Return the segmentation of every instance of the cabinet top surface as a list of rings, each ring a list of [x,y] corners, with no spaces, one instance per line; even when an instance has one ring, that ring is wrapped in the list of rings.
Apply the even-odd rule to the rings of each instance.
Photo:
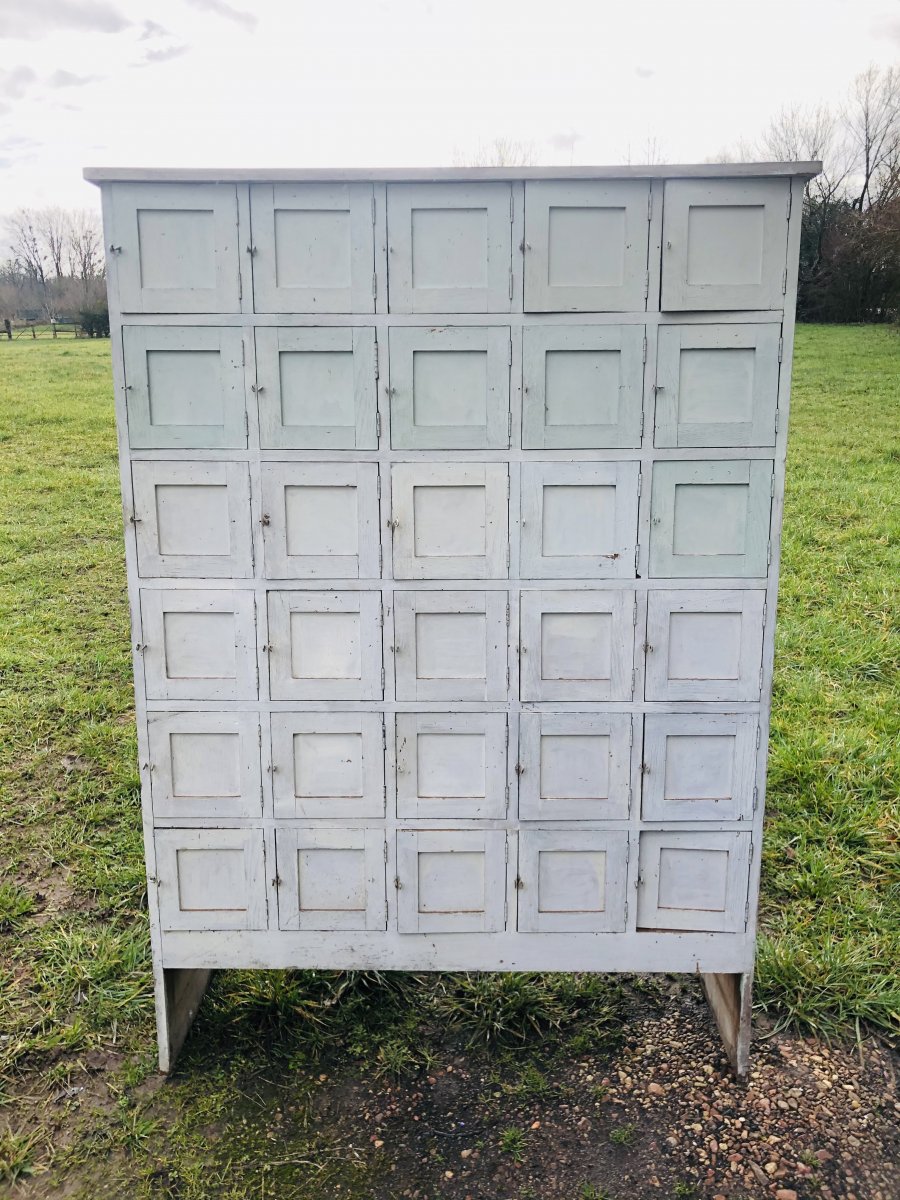
[[[560,180],[730,178],[786,176],[813,177],[821,171],[822,165],[820,161],[797,161],[793,162],[759,162],[602,166],[598,165],[560,166],[369,168],[162,168],[86,167],[83,172],[85,180],[98,184],[114,182],[288,182],[329,181],[333,182],[374,181],[399,182],[448,181],[504,181],[554,179]]]

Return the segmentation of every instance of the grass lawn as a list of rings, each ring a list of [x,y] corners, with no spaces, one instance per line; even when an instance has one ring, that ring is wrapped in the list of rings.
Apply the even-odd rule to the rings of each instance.
[[[146,920],[126,599],[108,341],[23,339],[0,343],[0,1155],[0,1183],[51,1165],[58,1176],[107,1159],[128,1183],[112,1196],[248,1197],[241,1181],[218,1185],[202,1151],[205,1129],[223,1121],[236,1159],[253,1157],[242,1141],[248,1118],[235,1112],[235,1063],[253,1064],[261,1045],[302,1071],[335,1050],[388,1077],[428,1062],[428,1028],[437,1027],[508,1042],[550,1030],[562,1054],[577,1055],[611,1043],[628,1012],[620,982],[594,977],[389,977],[308,973],[231,973],[216,978],[186,1052],[186,1070],[161,1099],[147,1090],[153,1077],[152,993]],[[900,753],[899,634],[897,618],[900,457],[900,337],[883,329],[800,327],[797,337],[763,879],[763,932],[758,959],[757,1002],[775,1022],[826,1035],[853,1033],[861,1027],[896,1033],[900,1019],[897,806]],[[320,1139],[302,1151],[317,1183],[296,1196],[372,1195],[351,1189],[352,1156]],[[77,1072],[101,1061],[107,1074],[104,1104],[80,1108],[70,1086]],[[178,1172],[179,1188],[168,1191],[148,1151],[162,1139]],[[299,1081],[297,1104],[308,1103]]]

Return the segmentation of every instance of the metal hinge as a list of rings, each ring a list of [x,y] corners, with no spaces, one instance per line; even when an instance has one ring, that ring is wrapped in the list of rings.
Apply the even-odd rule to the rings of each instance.
[[[386,726],[383,718],[382,725],[382,745],[383,749],[386,749],[387,737],[386,730]]]
[[[644,291],[644,299],[646,300],[649,295],[649,288],[650,276],[649,271],[645,272]]]
[[[787,268],[785,267],[782,273],[781,288],[782,294],[786,294],[787,282]]]
[[[648,345],[648,341],[646,335],[643,337],[642,348],[642,360],[645,364],[647,360]]]
[[[628,901],[626,898],[624,909],[624,920],[627,925],[628,918],[629,906]]]
[[[781,363],[783,359],[783,349],[784,341],[783,337],[779,337],[778,348],[778,362]]]
[[[631,692],[633,697],[635,689],[636,683],[636,669],[633,668],[631,675]]]
[[[754,856],[755,846],[753,841],[751,837],[748,862],[752,862]]]
[[[374,355],[375,377],[377,381],[380,377],[379,350],[379,345],[376,339],[374,350]]]
[[[511,680],[510,669],[509,665],[507,665],[506,672],[506,686],[509,690]],[[508,729],[507,731],[507,740],[508,738]]]
[[[759,790],[757,786],[754,786],[753,790],[752,805],[752,810],[754,814],[758,808],[759,796]]]
[[[372,224],[375,225],[376,223],[376,199],[374,193],[371,198],[371,208]]]
[[[631,852],[631,842],[629,838],[626,842],[626,865],[630,862]]]
[[[637,622],[638,609],[638,605],[636,597],[633,602],[633,625],[636,626]]]
[[[642,438],[644,434],[645,424],[645,415],[642,409],[640,416],[639,433]]]
[[[779,430],[780,420],[780,409],[776,407],[775,416],[775,421],[774,426],[776,434]]]
[[[380,601],[379,606],[379,626],[383,628],[384,626],[384,610],[383,603],[384,602]]]
[[[379,499],[381,498],[381,481],[380,470],[376,477],[376,492]],[[380,419],[379,414],[376,413],[376,427],[380,434]]]
[[[511,441],[512,431],[512,415],[511,410],[508,414],[508,423],[507,421],[508,429],[508,441],[512,442]]]
[[[759,689],[761,693],[763,686],[764,673],[764,669],[761,665],[759,673]]]
[[[761,741],[761,728],[758,724],[756,732],[755,744],[757,749],[760,747]]]
[[[506,551],[506,565],[508,569],[510,566],[510,547],[507,542]]]
[[[385,669],[382,665],[380,675],[382,691],[384,689],[386,680]]]
[[[766,623],[767,617],[767,609],[768,607],[767,600],[764,600],[763,608],[762,613],[762,622],[764,628]]]
[[[653,201],[652,189],[648,194],[647,216],[648,222],[652,219],[652,199]]]
[[[511,339],[508,343],[508,365],[511,366],[512,364],[512,344]]]
[[[510,786],[508,781],[505,786],[505,803],[507,812],[509,808],[510,796]]]
[[[767,545],[767,565],[770,565],[772,560],[772,544],[770,539]]]
[[[514,287],[513,278],[513,273],[511,269],[509,272],[509,284],[508,289],[509,299],[512,300],[513,296]]]
[[[372,292],[373,298],[377,298],[377,274],[373,273],[372,280]]]
[[[633,746],[634,738],[634,730],[633,719],[629,721],[629,746]]]
[[[774,472],[770,479],[770,496],[774,496],[775,492],[776,478]]]
[[[507,602],[505,615],[506,623],[507,628],[509,628],[511,621],[511,607],[509,602]]]
[[[642,472],[639,472],[637,479],[637,495],[640,496],[642,488]]]
[[[260,724],[258,727],[258,746],[262,746],[262,729]]]
[[[386,840],[383,845],[383,859],[386,864],[388,860],[388,845]]]
[[[639,563],[639,556],[640,546],[637,542],[635,549],[634,563],[635,565],[635,571],[636,573]]]
[[[744,916],[745,922],[745,929],[749,922],[750,906],[749,899],[745,905],[745,912]]]
[[[509,842],[508,837],[505,840],[505,861],[508,862],[509,860]]]
[[[509,205],[510,219],[511,224],[514,219],[514,194],[511,188],[510,193],[510,201]]]
[[[792,208],[792,188],[789,186],[786,205],[786,215],[787,219],[790,219]]]
[[[245,437],[249,438],[249,414],[245,409],[244,415],[245,433]]]
[[[375,416],[376,432],[376,437],[380,439],[381,433],[381,418],[380,411],[376,410]],[[379,492],[380,495],[380,489]]]
[[[379,576],[383,575],[383,548],[379,545]],[[382,619],[382,625],[383,623],[383,617]]]

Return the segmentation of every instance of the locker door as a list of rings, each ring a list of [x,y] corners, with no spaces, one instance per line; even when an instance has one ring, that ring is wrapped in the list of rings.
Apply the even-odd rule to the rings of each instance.
[[[247,442],[242,333],[238,328],[218,328],[127,326],[122,329],[129,445],[133,448],[246,448]]]
[[[264,930],[268,926],[263,835],[261,829],[158,829],[154,832],[160,917],[163,930]]]
[[[400,818],[504,818],[507,808],[507,718],[505,713],[397,713],[396,719],[397,785],[397,811]]]
[[[397,833],[398,906],[398,928],[400,933],[477,932],[498,932],[505,927],[506,873],[506,834],[502,831],[402,830]]]
[[[627,714],[522,712],[520,719],[519,783],[519,815],[522,820],[595,820],[627,818],[630,804],[632,717]]]
[[[765,577],[767,573],[773,464],[771,460],[734,460],[726,461],[655,462],[651,506],[650,575],[657,577]]]
[[[506,700],[508,687],[507,644],[508,592],[440,591],[430,592],[394,592],[396,696],[398,700],[432,701]]]
[[[563,831],[523,830],[519,837],[518,928],[520,932],[623,932],[625,927],[626,864],[628,831],[601,831],[589,829],[573,829]]]
[[[743,933],[746,927],[745,908],[748,893],[751,834],[740,832],[644,832],[640,836],[638,907],[638,928],[650,930],[680,930]]]
[[[665,183],[664,204],[661,306],[663,311],[748,309],[752,310],[781,309],[784,305],[788,210],[790,179],[750,179],[746,180],[670,180]]]
[[[150,777],[154,818],[203,818],[210,819],[260,817],[262,808],[259,724],[257,714],[226,712],[152,712],[147,717],[151,770]]]
[[[631,700],[633,692],[634,628],[634,594],[629,591],[525,591],[521,592],[520,661],[522,700],[555,700]]]
[[[257,313],[370,313],[375,311],[374,281],[375,277],[373,188],[371,184],[309,183],[253,184],[250,189],[254,307]]]
[[[722,820],[749,820],[752,814],[758,720],[757,714],[653,714],[645,717],[642,817],[648,821]]]
[[[376,449],[378,445],[376,362],[376,338],[374,328],[256,328],[256,341],[260,445],[265,449]]]
[[[279,928],[283,930],[384,930],[386,926],[386,863],[384,832],[378,828],[276,828],[276,854],[279,884],[278,890]]]
[[[463,579],[506,578],[508,574],[508,468],[505,464],[419,463],[399,463],[392,467],[391,481],[394,536],[393,545],[394,574],[397,579],[425,579],[454,578]]]
[[[644,326],[543,326],[526,326],[523,331],[524,377],[523,406],[523,447],[527,449],[637,447],[641,444],[644,336]]]
[[[250,487],[248,466],[244,463],[134,461],[132,465],[138,568],[142,577],[201,577],[250,578],[254,574],[250,525]]]
[[[264,540],[266,573],[269,578],[379,578],[380,572],[379,468],[375,463],[268,463],[261,465]]]
[[[124,313],[236,313],[240,311],[240,269],[239,265],[236,188],[230,185],[189,183],[140,184],[116,183],[111,189],[110,220],[111,253],[110,270],[117,283],[120,308]]]
[[[662,447],[774,446],[778,397],[780,325],[717,326],[661,326],[658,339],[655,426],[655,445]]]
[[[765,593],[761,591],[649,591],[645,699],[655,701],[701,700],[708,701],[756,701],[760,695]]]
[[[525,183],[525,311],[633,311],[645,309],[649,232],[649,206],[650,186],[648,181],[584,181],[568,182],[533,180]]]
[[[383,818],[385,814],[384,727],[381,713],[273,712],[271,717],[274,814],[276,818]]]
[[[253,592],[199,590],[156,591],[144,589],[140,594],[143,636],[143,661],[147,699],[234,700],[256,699],[258,695],[254,601]]]
[[[390,334],[391,446],[402,449],[457,449],[508,448],[510,441],[509,379],[511,355],[510,331],[508,327],[472,327],[438,328],[392,327]]]
[[[510,312],[512,292],[512,264],[511,247],[512,191],[509,183],[491,182],[483,183],[406,183],[387,185],[389,304],[392,313],[471,313]]]
[[[274,700],[380,700],[383,696],[383,679],[381,641],[381,598],[379,592],[301,592],[273,591],[268,594],[270,694]]]
[[[558,463],[528,462],[522,465],[521,573],[526,578],[633,578],[635,571],[639,465],[633,462],[605,463]]]

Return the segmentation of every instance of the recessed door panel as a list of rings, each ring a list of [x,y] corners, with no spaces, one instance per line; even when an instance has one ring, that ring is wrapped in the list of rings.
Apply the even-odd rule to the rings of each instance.
[[[268,594],[270,692],[274,700],[375,700],[383,697],[381,638],[381,598],[378,592],[305,592],[273,591]]]
[[[398,700],[505,700],[507,696],[507,632],[508,594],[504,592],[441,591],[394,592],[396,696]]]
[[[399,830],[397,835],[398,905],[398,928],[400,933],[475,932],[497,932],[505,927],[506,873],[506,834],[501,831],[463,831],[443,829],[439,830]]]
[[[648,714],[645,719],[642,784],[642,817],[647,821],[744,820],[752,816],[756,741],[759,719],[756,714]]]
[[[625,818],[629,813],[630,795],[632,717],[627,714],[522,712],[520,719],[519,781],[519,815],[522,820],[599,820]]]
[[[506,748],[507,744],[507,718],[505,713],[397,713],[396,720],[397,787],[397,811],[400,818],[503,818],[507,807]]]
[[[279,928],[285,930],[384,930],[386,926],[386,878],[385,833],[381,829],[343,828],[281,827],[276,830],[276,854],[279,884],[278,888]]]
[[[154,834],[160,920],[163,930],[263,930],[268,924],[263,837],[261,829],[157,829]]]
[[[151,771],[151,791],[154,817],[167,819],[202,818],[212,820],[230,817],[257,817],[261,815],[260,730],[257,714],[213,712],[153,712],[148,715],[148,730]]]
[[[141,590],[140,599],[144,642],[142,650],[147,699],[244,700],[257,699],[256,647],[253,593],[244,591],[180,590],[175,591]]]
[[[739,933],[746,927],[745,906],[748,893],[751,834],[739,832],[644,832],[640,836],[640,870],[638,894],[638,928],[650,930],[683,930]]]
[[[339,712],[273,712],[271,719],[273,783],[275,816],[286,818],[383,818],[385,813],[384,725],[381,713]]]
[[[520,664],[522,700],[631,700],[633,687],[634,595],[623,591],[526,591],[521,594]]]
[[[582,828],[562,831],[523,830],[519,836],[518,928],[520,932],[622,932],[625,927],[626,869],[628,834],[626,830],[604,831]]]

